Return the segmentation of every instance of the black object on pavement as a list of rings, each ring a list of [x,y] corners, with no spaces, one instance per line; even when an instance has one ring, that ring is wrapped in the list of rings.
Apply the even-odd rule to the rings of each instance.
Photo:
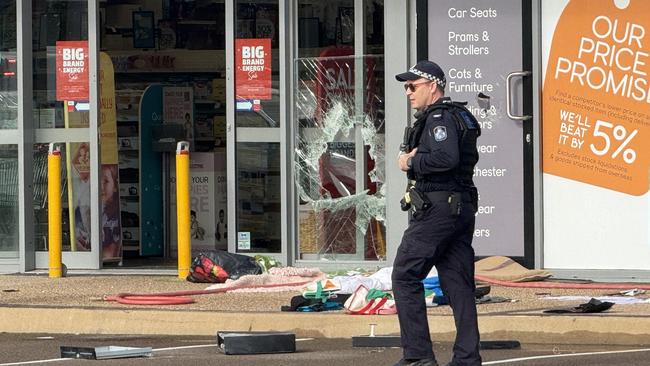
[[[311,299],[305,298],[301,295],[298,295],[291,298],[290,306],[281,306],[281,311],[287,312],[296,311],[300,308],[306,306],[310,306],[318,304],[324,302],[320,299]],[[342,306],[351,295],[352,294],[333,294],[326,302],[331,302],[340,303]],[[326,308],[322,310],[327,310]]]
[[[476,298],[480,298],[490,293],[491,287],[488,285],[484,285],[486,286],[476,286],[475,292],[475,296]]]
[[[290,302],[291,306],[281,306],[281,311],[297,311],[298,308],[304,306],[309,306],[322,302],[322,300],[320,299],[309,299],[305,298],[301,295],[297,295],[297,296],[292,297]]]
[[[261,354],[282,353],[293,353],[296,349],[294,333],[272,332],[252,332],[244,331],[240,332],[232,331],[226,332],[217,332],[217,343],[219,348],[224,354],[229,355]]]
[[[219,250],[208,250],[200,253],[225,270],[228,274],[230,279],[235,280],[244,275],[255,275],[263,273],[262,268],[257,263],[254,258],[246,255],[237,254]]]
[[[391,335],[380,336],[352,336],[352,346],[355,347],[401,347],[401,337],[398,335],[395,336]]]
[[[550,309],[542,311],[545,313],[596,313],[605,311],[611,308],[615,304],[611,302],[604,302],[594,298],[593,298],[588,302],[580,305],[576,307],[571,307]]]
[[[517,349],[521,347],[520,342],[515,340],[496,340],[494,341],[480,341],[480,349]]]

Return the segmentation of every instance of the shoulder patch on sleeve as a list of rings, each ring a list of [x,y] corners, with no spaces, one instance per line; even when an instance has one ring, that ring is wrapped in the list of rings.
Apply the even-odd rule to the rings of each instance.
[[[437,142],[443,141],[447,139],[447,131],[445,126],[435,126],[433,130],[433,135],[436,141],[439,141]]]

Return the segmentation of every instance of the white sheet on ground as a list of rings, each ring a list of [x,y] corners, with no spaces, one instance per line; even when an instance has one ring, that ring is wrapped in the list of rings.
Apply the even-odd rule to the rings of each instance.
[[[349,276],[337,276],[333,278],[341,284],[341,290],[337,293],[350,294],[354,292],[358,286],[362,284],[370,289],[376,289],[384,291],[392,291],[392,281],[391,279],[393,267],[391,266],[382,268],[370,276],[357,275]],[[434,265],[426,278],[438,277],[438,273]]]
[[[346,294],[350,294],[354,292],[359,285],[363,285],[370,289],[376,289],[384,291],[390,291],[392,288],[391,275],[392,271],[392,267],[386,267],[369,276],[358,275],[348,276],[335,276],[333,279],[341,284],[341,290],[337,293]]]

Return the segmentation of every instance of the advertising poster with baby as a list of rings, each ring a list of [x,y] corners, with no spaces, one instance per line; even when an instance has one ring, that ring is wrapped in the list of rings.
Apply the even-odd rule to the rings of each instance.
[[[100,236],[102,244],[102,261],[120,261],[122,257],[122,239],[120,209],[118,156],[116,116],[114,70],[110,57],[106,53],[100,52],[100,120],[99,118],[101,163],[100,182],[101,212],[101,226],[102,232]]]
[[[650,157],[647,146],[650,141],[650,54],[650,2],[641,0],[605,0],[599,1],[565,0],[542,3],[543,50],[544,54],[543,119],[544,226],[544,266],[548,268],[566,268],[577,263],[571,258],[581,257],[585,269],[650,269],[649,197]]]
[[[90,251],[90,226],[91,222],[90,203],[90,145],[86,142],[79,143],[67,143],[66,148],[67,152],[66,159],[68,175],[67,174],[68,204],[70,221],[70,239],[71,251]],[[89,124],[89,111],[79,111],[72,107],[66,106],[64,112],[65,128],[88,128]],[[74,106],[74,102],[68,102],[70,106]]]

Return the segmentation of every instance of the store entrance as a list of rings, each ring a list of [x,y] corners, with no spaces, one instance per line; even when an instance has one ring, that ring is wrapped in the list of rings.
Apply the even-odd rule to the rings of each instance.
[[[160,1],[134,0],[108,0],[100,3],[100,49],[110,60],[114,71],[120,216],[121,261],[104,262],[104,267],[175,266],[176,251],[175,144],[181,140],[190,142],[191,237],[193,251],[228,248],[227,224],[225,101],[225,6],[223,0],[195,1],[176,0]],[[109,75],[102,70],[102,77]]]
[[[530,267],[534,265],[534,247],[533,142],[536,137],[533,132],[532,35],[531,31],[532,9],[529,1],[515,0],[443,0],[438,1],[424,0],[418,2],[418,21],[425,23],[426,34],[418,34],[420,57],[434,59],[447,73],[447,94],[456,100],[467,101],[469,110],[477,117],[483,131],[478,143],[480,158],[474,172],[474,181],[480,192],[474,243],[477,256],[503,255],[511,257]]]

